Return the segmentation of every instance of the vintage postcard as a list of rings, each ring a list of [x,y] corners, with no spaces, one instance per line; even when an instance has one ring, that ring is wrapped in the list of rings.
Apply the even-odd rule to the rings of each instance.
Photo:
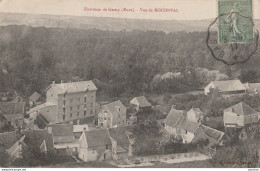
[[[0,167],[5,171],[15,168],[71,168],[243,168],[256,171],[260,166],[260,51],[259,43],[260,17],[260,0],[102,0],[0,0]]]

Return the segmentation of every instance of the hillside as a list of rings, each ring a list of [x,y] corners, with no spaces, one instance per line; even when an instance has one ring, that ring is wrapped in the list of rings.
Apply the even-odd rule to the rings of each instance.
[[[258,64],[260,63],[259,54],[259,50],[244,64],[229,66],[215,60],[211,55],[205,43],[207,32],[196,32],[188,33],[184,32],[172,33],[167,34],[163,32],[153,31],[104,31],[96,29],[87,30],[56,28],[17,26],[2,26],[0,29],[0,64],[0,92],[9,89],[15,90],[25,95],[29,95],[33,92],[43,90],[54,80],[59,83],[62,79],[64,82],[80,79],[85,80],[94,79],[99,89],[99,92],[104,92],[114,96],[126,93],[138,94],[142,91],[163,93],[168,92],[174,93],[187,91],[197,89],[206,84],[218,74],[232,78],[240,78],[244,81],[259,81],[260,72]],[[170,79],[162,79],[166,73],[174,76]],[[178,75],[181,77],[176,77],[173,75]]]
[[[42,26],[47,27],[73,28],[84,29],[92,29],[94,28],[104,30],[113,30],[117,31],[124,30],[128,31],[137,30],[144,30],[142,31],[150,30],[163,31],[167,33],[169,32],[188,31],[186,32],[201,31],[205,31],[210,23],[214,19],[204,20],[187,21],[175,20],[152,20],[144,19],[146,20],[136,19],[110,18],[102,17],[97,17],[75,16],[59,16],[55,15],[33,14],[26,14],[4,13],[0,13],[0,26],[15,25],[25,25],[34,27],[38,27]]]

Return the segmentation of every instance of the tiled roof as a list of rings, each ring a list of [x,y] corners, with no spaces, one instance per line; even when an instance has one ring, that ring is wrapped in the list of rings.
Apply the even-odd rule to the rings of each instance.
[[[225,111],[229,111],[230,110],[234,113],[238,114],[239,115],[248,115],[257,113],[258,112],[243,102],[241,102],[237,104],[226,109],[225,110]]]
[[[24,113],[24,109],[25,103],[23,102],[0,102],[0,114],[22,114]]]
[[[30,130],[25,132],[25,136],[24,143],[28,145],[28,146],[32,146],[37,145],[35,146],[40,147],[44,140],[45,140],[47,148],[48,149],[46,150],[54,148],[53,147],[53,139],[52,135],[48,133],[47,129],[40,129],[36,130]]]
[[[37,102],[39,99],[41,95],[39,93],[35,92],[29,97],[29,100],[33,102]]]
[[[84,132],[86,136],[86,140],[89,148],[94,147],[110,145],[111,143],[110,136],[109,138],[108,130],[106,129],[100,129],[96,130],[84,131]]]
[[[133,98],[136,99],[138,103],[140,106],[141,107],[148,107],[152,105],[148,102],[148,101],[145,96],[141,96]]]
[[[128,149],[130,144],[127,134],[127,132],[132,132],[133,128],[133,126],[129,126],[131,125],[127,126],[123,126],[121,127],[111,128],[109,130],[109,134],[113,139],[117,141],[118,145],[119,145],[125,149]]]
[[[105,105],[110,111],[112,114],[116,114],[118,112],[117,107],[119,107],[121,112],[124,112],[122,111],[127,109],[126,108],[122,103],[120,100],[118,100],[116,101]]]
[[[225,133],[209,127],[204,125],[201,125],[201,127],[206,135],[212,138],[216,141],[219,142]]]
[[[56,105],[57,104],[48,103],[44,103],[39,105],[38,105],[30,109],[27,113],[29,114],[38,111],[36,110],[40,110],[45,107],[52,106]]]
[[[73,124],[53,124],[55,125],[51,125],[52,129],[53,136],[73,136]]]
[[[242,84],[240,80],[226,80],[222,81],[212,81],[212,82],[219,90],[223,92],[232,91],[236,91],[245,90],[245,88],[243,84]]]
[[[167,116],[165,120],[165,124],[172,127],[176,127],[178,125],[176,124],[181,124],[184,120],[186,116],[186,111],[181,110],[177,110],[173,108],[172,108]]]
[[[84,130],[87,131],[89,130],[88,124],[83,124],[85,125],[73,125],[73,132],[83,132]]]
[[[17,132],[6,132],[4,133],[0,133],[0,148],[1,146],[5,149],[9,149],[11,147],[18,141],[23,137],[23,135]]]
[[[52,84],[44,91],[47,91],[50,87],[54,87],[54,88],[58,95],[59,94],[64,94],[65,92],[70,93],[79,92],[83,92],[88,90],[89,91],[97,90],[97,88],[92,81],[81,81],[79,82],[72,82],[66,83]]]
[[[190,121],[187,119],[185,119],[181,125],[181,129],[183,129],[189,132],[194,134],[194,132],[195,134],[198,128],[199,128],[200,124],[195,122]]]

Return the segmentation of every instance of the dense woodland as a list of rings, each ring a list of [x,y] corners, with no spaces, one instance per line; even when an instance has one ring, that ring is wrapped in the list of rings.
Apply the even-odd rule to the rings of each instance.
[[[168,33],[153,31],[103,31],[95,29],[89,30],[38,27],[36,28],[25,26],[7,26],[5,27],[0,27],[0,91],[12,90],[17,92],[23,96],[28,96],[35,91],[42,91],[53,81],[60,82],[62,79],[64,82],[80,80],[93,80],[101,92],[111,96],[119,96],[123,93],[128,94],[140,94],[140,92],[155,93],[169,92],[173,93],[182,92],[199,89],[212,80],[216,80],[238,78],[245,82],[255,82],[260,81],[259,55],[260,53],[259,48],[255,55],[246,63],[233,66],[228,66],[215,60],[211,55],[206,45],[206,32],[196,32],[188,33],[184,32]]]

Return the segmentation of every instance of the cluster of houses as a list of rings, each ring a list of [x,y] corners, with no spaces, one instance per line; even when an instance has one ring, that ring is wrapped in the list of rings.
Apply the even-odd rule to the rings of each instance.
[[[29,99],[30,109],[25,112],[25,102],[0,102],[0,126],[7,125],[13,126],[16,130],[11,132],[0,133],[0,148],[4,148],[7,152],[15,158],[21,157],[21,149],[27,149],[31,147],[38,147],[41,151],[46,153],[51,150],[70,155],[77,155],[82,161],[90,161],[114,159],[114,160],[123,159],[133,156],[133,145],[135,142],[135,137],[133,133],[133,127],[137,116],[133,115],[128,119],[126,113],[127,107],[119,100],[110,103],[100,104],[96,103],[96,94],[97,88],[92,81],[79,81],[81,82],[59,83],[54,82],[45,90],[46,98],[45,102],[41,102],[43,99],[39,93],[34,93]],[[176,141],[184,143],[193,143],[207,139],[209,140],[209,146],[217,145],[222,145],[228,138],[225,133],[202,124],[205,114],[198,108],[192,108],[188,111],[178,110],[173,105],[164,121],[158,121],[167,134],[165,135],[169,141]],[[242,102],[224,110],[223,120],[225,127],[238,127],[243,128],[245,125],[257,123],[260,117],[260,114],[249,106]],[[211,88],[217,88],[225,94],[234,93],[242,93],[243,84],[237,80],[231,80],[219,82],[211,82],[205,89],[205,95],[209,92]],[[149,113],[152,107],[151,103],[143,96],[133,98],[130,102],[130,106],[134,106],[135,110]],[[239,136],[242,139],[252,135],[246,134],[248,130],[244,129]],[[227,87],[229,93],[222,87]],[[243,91],[248,91],[249,88],[244,88]],[[28,119],[23,117],[28,115]]]

